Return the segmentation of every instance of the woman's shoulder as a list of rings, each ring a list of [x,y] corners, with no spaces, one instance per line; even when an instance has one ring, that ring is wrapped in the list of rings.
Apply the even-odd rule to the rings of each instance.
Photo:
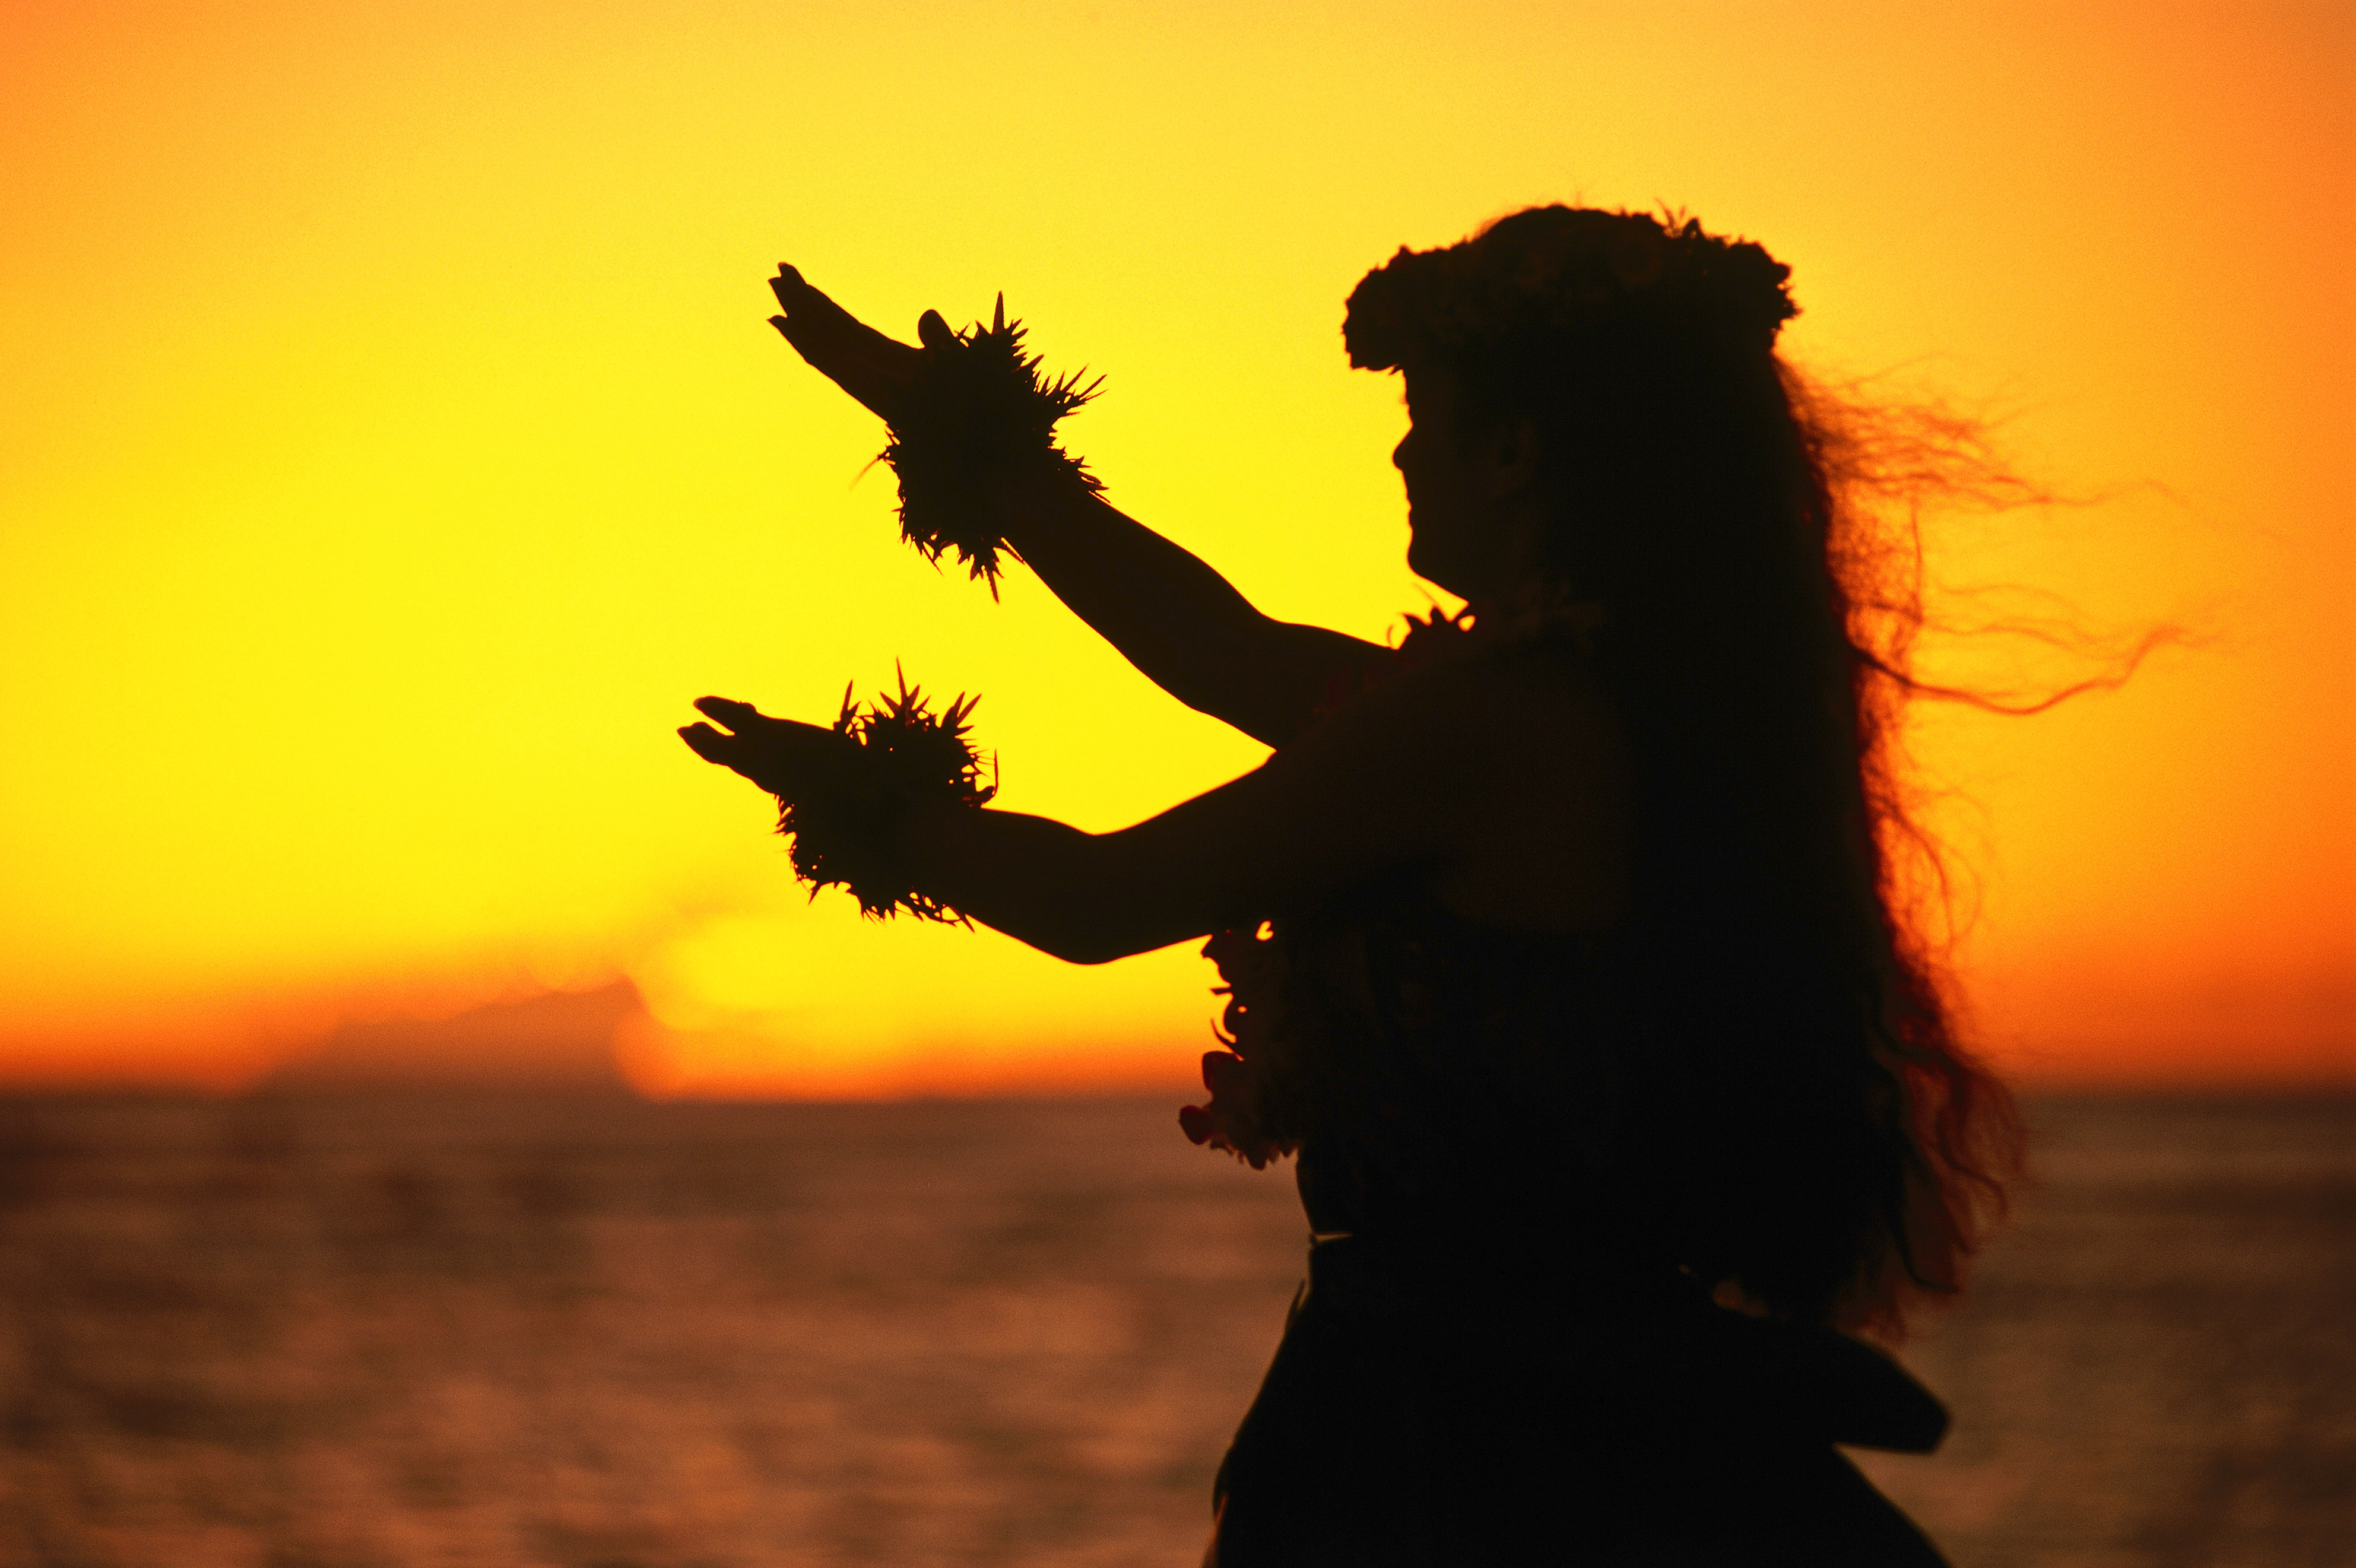
[[[1376,792],[1395,808],[1446,826],[1445,837],[1499,815],[1571,810],[1579,816],[1594,816],[1580,803],[1607,803],[1619,793],[1624,750],[1616,711],[1579,637],[1545,632],[1527,635],[1466,628],[1409,640],[1388,665],[1270,761],[1274,773],[1312,781],[1319,788],[1352,788],[1388,780]]]

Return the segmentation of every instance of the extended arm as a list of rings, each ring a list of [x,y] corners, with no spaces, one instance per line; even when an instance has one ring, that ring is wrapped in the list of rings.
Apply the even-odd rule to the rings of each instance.
[[[1395,865],[1430,859],[1444,850],[1446,814],[1433,809],[1432,780],[1359,777],[1378,786],[1337,796],[1290,759],[1273,759],[1262,768],[1128,829],[1095,836],[1050,819],[1004,812],[943,807],[919,813],[906,827],[905,850],[926,891],[977,920],[1071,963],[1101,963],[1256,921],[1262,913],[1353,883]]]
[[[1254,921],[1270,911],[1309,903],[1389,869],[1428,870],[1436,890],[1503,923],[1557,927],[1591,923],[1611,901],[1618,821],[1611,722],[1599,693],[1581,683],[1499,681],[1494,667],[1463,662],[1450,669],[1421,669],[1362,697],[1252,773],[1130,828],[1096,836],[1044,818],[945,804],[912,808],[896,836],[902,861],[922,891],[1032,945],[1074,962],[1101,962]],[[697,724],[683,733],[699,754],[790,794],[800,758],[841,741],[817,728],[764,717],[744,706],[709,699],[699,705],[736,734]]]
[[[1033,946],[1076,963],[1100,963],[1257,919],[1260,913],[1443,850],[1462,813],[1449,808],[1467,761],[1457,745],[1405,742],[1369,709],[1388,693],[1376,693],[1246,775],[1127,829],[1093,835],[1047,818],[934,801],[904,806],[891,859],[923,893]],[[766,716],[744,704],[708,697],[696,704],[712,720],[680,731],[691,749],[790,800],[850,741],[823,728]]]
[[[1049,483],[1026,485],[999,496],[1007,541],[1060,598],[1163,690],[1275,747],[1301,733],[1333,680],[1383,656],[1381,646],[1321,628],[1278,622],[1263,614],[1205,563],[1079,487]],[[787,266],[771,283],[783,313],[772,322],[803,357],[866,406],[889,419],[894,399],[910,383],[916,348],[893,341],[859,322]],[[929,341],[949,329],[929,312],[919,331]]]
[[[1262,613],[1205,562],[1095,496],[1073,487],[1040,485],[1006,499],[1006,539],[1062,602],[1172,696],[1276,748],[1289,743],[1305,730],[1335,677],[1361,670],[1387,655],[1382,646],[1317,626],[1280,622]]]

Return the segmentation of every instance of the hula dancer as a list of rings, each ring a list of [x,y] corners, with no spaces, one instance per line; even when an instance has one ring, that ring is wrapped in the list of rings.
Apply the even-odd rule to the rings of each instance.
[[[814,727],[708,699],[688,744],[781,796],[803,871],[847,881],[867,909],[969,917],[1078,964],[1203,939],[1226,981],[1231,1049],[1205,1059],[1209,1102],[1182,1114],[1186,1136],[1260,1165],[1290,1157],[1313,1236],[1307,1286],[1219,1475],[1212,1561],[1219,1564],[1935,1564],[1939,1554],[1834,1446],[1929,1450],[1945,1413],[1883,1353],[1914,1304],[1954,1292],[2017,1157],[2007,1093],[1961,1049],[1893,859],[1912,841],[1892,746],[1916,605],[1904,531],[1880,531],[1839,414],[1776,356],[1789,272],[1758,246],[1641,215],[1554,207],[1515,213],[1455,247],[1396,255],[1351,295],[1344,335],[1354,365],[1403,373],[1412,426],[1394,454],[1410,503],[1410,566],[1467,607],[1420,624],[1398,649],[1263,616],[1205,564],[1119,513],[1056,441],[1055,421],[1095,389],[1045,379],[1003,316],[960,335],[928,313],[914,347],[883,337],[782,268],[776,325],[804,357],[885,420],[910,541],[990,581],[1012,555],[1170,694],[1272,747],[1260,768],[1149,820],[1107,835],[988,807],[958,706],[936,720],[915,694]]]

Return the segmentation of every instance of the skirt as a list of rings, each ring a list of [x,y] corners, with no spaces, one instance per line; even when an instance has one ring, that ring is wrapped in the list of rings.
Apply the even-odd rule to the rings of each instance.
[[[1631,1292],[1604,1302],[1547,1300],[1518,1285],[1464,1292],[1453,1306],[1404,1294],[1379,1255],[1348,1240],[1319,1243],[1272,1365],[1218,1473],[1213,1556],[1217,1568],[1555,1564],[1633,1568],[1944,1568],[1937,1550],[1835,1447],[1835,1440],[1912,1450],[1934,1445],[1945,1422],[1937,1403],[1876,1351],[1837,1334],[1761,1322],[1709,1306],[1697,1293]]]

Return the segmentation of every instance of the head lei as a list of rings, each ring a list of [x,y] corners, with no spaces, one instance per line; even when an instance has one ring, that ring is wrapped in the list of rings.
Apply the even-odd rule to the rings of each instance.
[[[1782,324],[1797,314],[1785,286],[1791,272],[1756,243],[1706,234],[1696,219],[1553,206],[1515,212],[1454,246],[1421,251],[1403,248],[1386,265],[1365,275],[1349,298],[1344,332],[1351,361],[1358,368],[1391,369],[1426,360],[1464,360],[1574,342],[1604,328],[1645,324],[1666,333],[1771,352]]]

